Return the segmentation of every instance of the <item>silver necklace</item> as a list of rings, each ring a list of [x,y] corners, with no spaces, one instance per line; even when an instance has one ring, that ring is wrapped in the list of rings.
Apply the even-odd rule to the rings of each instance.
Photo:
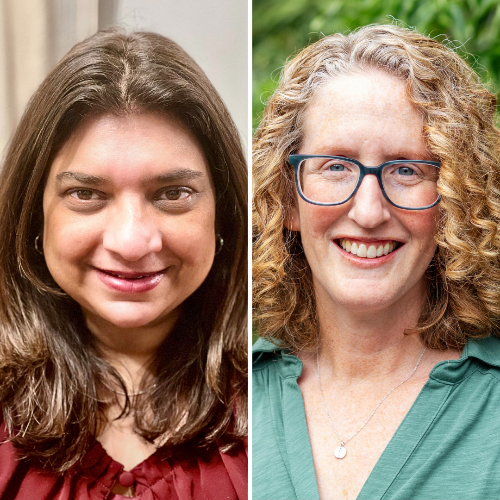
[[[325,410],[330,424],[337,438],[342,443],[334,451],[334,456],[338,459],[342,459],[346,456],[347,452],[345,445],[357,435],[368,423],[381,405],[391,393],[410,379],[416,371],[427,348],[424,348],[413,370],[409,376],[390,390],[376,406],[368,418],[358,430],[346,440],[342,440],[338,434],[327,407],[322,388],[320,376],[319,353],[319,348],[316,353],[317,363],[317,370],[319,387],[323,404]]]

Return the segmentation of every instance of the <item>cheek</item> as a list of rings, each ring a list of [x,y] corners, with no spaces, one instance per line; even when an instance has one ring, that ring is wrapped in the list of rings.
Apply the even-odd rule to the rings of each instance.
[[[184,220],[178,219],[173,223],[165,224],[162,231],[165,244],[172,253],[182,258],[185,264],[198,265],[206,260],[209,260],[215,249],[215,217],[205,213],[206,216],[190,218],[190,220]]]
[[[299,205],[300,220],[302,237],[307,234],[316,239],[323,238],[325,234],[329,229],[341,216],[345,211],[345,207],[341,205],[337,207],[323,207],[314,205],[304,202]]]
[[[194,267],[199,266],[208,266],[207,262],[211,264],[215,250],[215,200],[211,199],[195,210],[184,214],[177,215],[159,214],[157,221],[157,226],[162,235],[164,252],[175,256],[181,260],[184,266]]]
[[[435,239],[437,233],[438,225],[439,210],[435,206],[431,209],[413,213],[409,213],[406,217],[404,224],[412,236],[412,239],[419,243],[419,247],[424,251],[428,251],[433,255],[437,245]]]
[[[56,210],[49,214],[45,214],[44,220],[43,243],[44,253],[50,269],[51,259],[59,259],[55,262],[61,266],[65,261],[74,260],[81,258],[90,252],[98,244],[101,239],[101,230],[102,222],[93,218],[73,217],[67,214],[62,214]]]

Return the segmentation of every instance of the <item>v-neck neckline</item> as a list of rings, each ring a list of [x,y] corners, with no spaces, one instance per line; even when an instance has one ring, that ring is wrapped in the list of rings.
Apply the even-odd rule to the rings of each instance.
[[[156,457],[162,453],[165,453],[165,447],[160,447],[158,448],[146,458],[132,468],[127,470],[122,463],[112,457],[109,454],[100,442],[93,436],[93,443],[83,462],[83,466],[85,470],[91,469],[97,465],[100,460],[104,458],[105,466],[110,466],[115,473],[129,472],[136,476],[136,472],[138,472],[144,468],[148,464],[154,463],[156,461]]]
[[[382,452],[355,500],[367,500],[382,499],[384,495],[426,433],[432,422],[439,412],[453,386],[449,385],[444,385],[431,378],[429,373],[429,378],[420,391],[417,397],[406,414],[385,448]],[[419,408],[426,408],[425,414],[427,418],[421,418],[422,413]],[[442,391],[442,397],[436,398],[436,390]],[[420,418],[412,418],[415,412]]]

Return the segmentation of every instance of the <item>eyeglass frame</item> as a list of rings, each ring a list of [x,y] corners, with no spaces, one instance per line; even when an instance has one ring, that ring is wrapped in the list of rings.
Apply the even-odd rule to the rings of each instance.
[[[386,200],[391,204],[397,208],[407,210],[423,210],[431,208],[437,205],[441,199],[441,195],[439,193],[437,200],[431,205],[416,208],[412,207],[406,207],[398,205],[391,200],[385,191],[382,179],[382,172],[385,167],[389,165],[414,163],[412,164],[428,164],[440,168],[441,162],[421,160],[393,160],[385,162],[376,167],[368,167],[356,160],[350,158],[339,156],[319,155],[297,154],[289,155],[288,162],[295,168],[295,180],[298,192],[303,200],[311,204],[321,206],[335,206],[344,204],[354,197],[366,175],[375,175],[378,181],[381,190]],[[321,158],[342,160],[346,160],[355,164],[360,168],[360,174],[357,184],[350,196],[342,202],[330,203],[313,201],[306,198],[299,183],[298,172],[300,164],[305,160],[311,158]]]

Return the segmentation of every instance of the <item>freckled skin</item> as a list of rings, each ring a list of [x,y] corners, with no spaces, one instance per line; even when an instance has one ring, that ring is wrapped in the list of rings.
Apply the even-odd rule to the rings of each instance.
[[[305,253],[312,271],[319,308],[341,307],[356,308],[365,312],[391,307],[399,301],[418,303],[423,291],[423,275],[437,247],[434,238],[437,228],[438,207],[421,211],[405,211],[392,206],[383,196],[375,176],[366,176],[355,197],[345,204],[334,207],[313,206],[296,196],[296,205],[289,217],[294,230],[300,230]],[[407,99],[403,83],[393,77],[379,71],[336,78],[321,89],[306,111],[303,129],[303,140],[299,153],[304,154],[324,154],[344,156],[356,159],[367,166],[376,166],[386,161],[403,158],[434,160],[426,149],[422,134],[422,117]],[[340,235],[359,238],[392,239],[404,242],[396,257],[385,265],[368,269],[354,265],[341,256],[338,248],[332,241]]]
[[[314,206],[295,196],[295,206],[288,215],[287,224],[298,230],[313,277],[321,338],[319,353],[323,391],[331,415],[341,439],[347,439],[360,429],[382,398],[411,372],[423,348],[418,336],[403,336],[404,329],[418,320],[425,291],[424,274],[436,250],[437,207],[421,211],[407,211],[394,207],[384,197],[375,177],[371,175],[365,177],[355,197],[343,205],[331,207]],[[384,73],[373,71],[333,79],[320,90],[306,111],[303,126],[303,139],[299,153],[337,155],[355,159],[367,166],[376,166],[387,161],[399,159],[435,160],[426,149],[422,134],[422,117],[407,99],[403,82]],[[340,444],[328,421],[318,387],[316,354],[314,350],[298,353],[304,368],[298,382],[303,396],[307,422],[320,498],[331,500],[356,498],[376,463],[425,383],[429,372],[436,362],[460,355],[428,350],[414,377],[396,390],[380,407],[363,430],[346,444],[347,456],[341,460],[334,457],[334,450]],[[373,265],[368,259],[348,260],[333,240],[341,237],[358,241],[395,240],[404,244],[381,265]]]
[[[177,316],[179,305],[201,285],[213,264],[215,245],[215,193],[209,169],[202,148],[188,129],[178,119],[152,114],[142,114],[122,117],[107,115],[85,121],[56,156],[49,173],[43,200],[44,222],[43,247],[48,268],[59,286],[80,304],[88,323],[94,331],[149,328],[170,329]],[[166,270],[157,288],[140,294],[123,294],[106,287],[96,274],[96,268],[137,272]],[[87,185],[71,179],[60,182],[57,178],[58,173],[75,171],[88,175],[104,177],[107,181],[98,186]],[[177,169],[189,169],[197,173],[194,179],[171,182],[155,182],[157,176],[171,173]],[[175,192],[177,186],[188,186],[191,191]],[[181,200],[169,199],[180,195]],[[175,189],[165,193],[164,188]]]

